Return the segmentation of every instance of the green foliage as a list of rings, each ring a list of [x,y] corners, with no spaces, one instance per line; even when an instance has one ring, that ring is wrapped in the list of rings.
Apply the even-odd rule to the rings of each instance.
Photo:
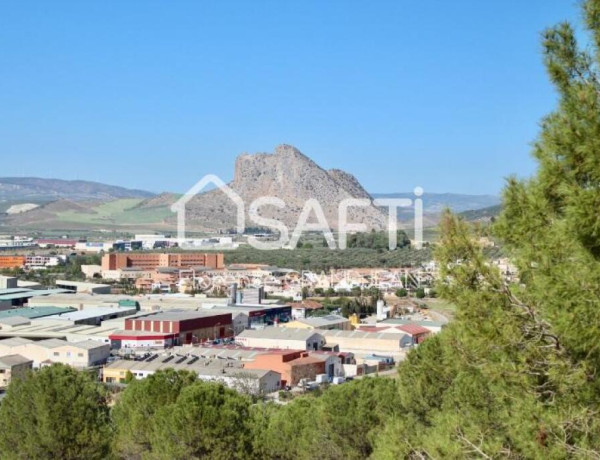
[[[361,232],[348,235],[347,246],[349,248],[385,249],[386,251],[389,247],[389,243],[388,232],[378,232],[374,231],[368,232]],[[410,246],[410,240],[406,233],[402,230],[398,230],[397,235],[397,247],[401,248]]]
[[[109,453],[110,434],[109,415],[105,390],[86,374],[64,365],[56,364],[34,373],[32,372],[22,379],[15,379],[11,383],[0,407],[0,457],[4,459],[105,459]]]
[[[536,176],[527,181],[509,180],[505,191],[502,212],[490,230],[505,246],[504,251],[518,267],[519,279],[512,283],[490,263],[474,237],[479,232],[452,215],[443,216],[440,245],[436,251],[442,282],[436,288],[441,296],[457,306],[454,323],[438,336],[420,345],[399,368],[399,387],[405,419],[390,420],[377,443],[377,458],[432,458],[598,458],[600,454],[600,425],[597,408],[600,404],[600,385],[595,377],[600,369],[600,350],[597,345],[600,332],[600,213],[600,79],[597,73],[600,41],[600,0],[584,2],[585,21],[593,39],[590,52],[579,50],[572,27],[564,23],[543,33],[543,45],[547,70],[559,93],[559,107],[542,122],[542,131],[533,151],[539,165]]]
[[[137,457],[159,459],[190,459],[209,458],[216,459],[245,458],[251,452],[250,399],[219,384],[200,381],[191,372],[167,370],[158,372],[142,380],[133,380],[122,394],[113,410],[113,419],[116,430],[114,448],[116,454],[124,458]]]
[[[416,298],[421,299],[425,298],[425,292],[424,288],[421,287],[416,289],[415,294]]]
[[[284,249],[265,251],[246,246],[242,246],[235,250],[225,251],[225,264],[248,263],[258,263],[301,270],[325,271],[334,268],[354,268],[359,267],[370,268],[393,267],[405,267],[418,266],[431,260],[431,250],[427,248],[419,250],[407,246],[391,251],[386,249],[358,248],[348,248],[344,250],[332,250],[328,247],[315,246],[311,248],[304,247],[292,251]]]
[[[153,431],[151,442],[152,457],[160,459],[245,459],[251,450],[250,401],[247,397],[217,384],[198,381],[184,388],[175,402],[160,409],[152,421]]]
[[[402,288],[395,290],[395,294],[396,296],[401,298],[406,297],[408,296],[408,292],[406,289]]]
[[[125,457],[138,455],[151,450],[152,440],[154,435],[152,422],[156,412],[169,405],[175,403],[183,389],[196,381],[196,377],[193,373],[185,372],[176,372],[172,370],[166,370],[149,376],[142,380],[133,380],[122,394],[112,411],[112,417],[116,427],[114,438],[114,449],[117,454]]]
[[[367,378],[338,386],[332,386],[319,397],[306,396],[297,398],[284,406],[267,406],[256,409],[254,419],[255,426],[254,437],[255,455],[259,458],[268,458],[285,460],[322,458],[327,459],[360,459],[369,457],[373,450],[373,442],[377,433],[389,417],[398,415],[399,401],[395,380],[375,377]]]

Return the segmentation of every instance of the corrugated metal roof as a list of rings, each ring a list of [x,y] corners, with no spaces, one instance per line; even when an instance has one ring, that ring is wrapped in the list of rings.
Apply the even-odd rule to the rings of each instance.
[[[49,306],[47,307],[28,307],[18,308],[0,311],[0,318],[3,318],[17,316],[30,319],[48,316],[57,314],[61,313],[65,313],[69,312],[76,311],[76,309],[71,307],[57,307]]]
[[[53,294],[59,294],[71,292],[65,289],[53,289],[39,290],[23,289],[19,290],[23,292],[0,294],[0,301],[4,301],[15,300],[25,298],[30,298],[34,297],[47,296]]]

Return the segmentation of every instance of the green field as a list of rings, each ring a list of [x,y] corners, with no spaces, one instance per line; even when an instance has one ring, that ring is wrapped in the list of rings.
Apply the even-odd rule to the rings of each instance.
[[[70,211],[60,212],[56,214],[56,220],[65,223],[72,223],[80,225],[105,225],[109,226],[132,225],[157,224],[161,223],[168,217],[173,215],[169,207],[141,208],[136,207],[144,200],[140,199],[121,199],[105,203],[90,209],[90,213]]]

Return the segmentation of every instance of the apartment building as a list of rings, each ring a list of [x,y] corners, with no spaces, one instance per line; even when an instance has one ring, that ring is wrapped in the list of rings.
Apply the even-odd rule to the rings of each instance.
[[[144,270],[154,270],[160,267],[173,267],[180,268],[203,267],[219,269],[224,268],[224,257],[222,253],[211,253],[183,252],[181,253],[113,253],[104,255],[102,259],[102,270],[117,270],[130,267],[134,267]]]

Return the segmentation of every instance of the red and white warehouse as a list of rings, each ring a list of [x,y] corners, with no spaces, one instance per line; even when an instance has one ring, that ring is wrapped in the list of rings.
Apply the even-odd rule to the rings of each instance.
[[[114,348],[129,347],[167,347],[171,346],[205,342],[205,341],[233,336],[232,313],[215,314],[215,312],[192,311],[194,312],[163,312],[130,318],[125,320],[125,330],[113,333],[109,337]]]

